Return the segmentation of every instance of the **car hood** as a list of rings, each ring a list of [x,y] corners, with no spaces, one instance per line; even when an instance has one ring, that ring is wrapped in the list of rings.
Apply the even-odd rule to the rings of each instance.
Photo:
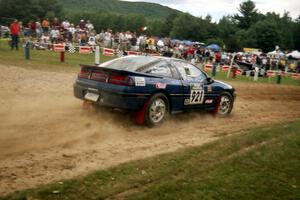
[[[225,88],[223,89],[234,89],[233,86],[230,85],[224,82],[217,80],[215,80],[215,83],[219,85],[221,85]]]

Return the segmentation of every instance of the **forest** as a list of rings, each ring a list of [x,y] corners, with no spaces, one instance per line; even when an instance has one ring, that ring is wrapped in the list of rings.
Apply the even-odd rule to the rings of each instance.
[[[148,26],[147,34],[162,37],[170,37],[175,39],[196,41],[208,44],[212,43],[216,43],[223,47],[226,51],[240,51],[245,47],[258,48],[266,52],[273,50],[277,44],[283,50],[300,50],[300,16],[296,19],[292,19],[288,10],[282,15],[272,12],[264,14],[259,11],[253,1],[249,0],[242,2],[237,9],[239,13],[234,15],[225,16],[217,22],[213,22],[211,16],[201,17],[197,17],[190,14],[181,12],[158,4],[139,2],[127,2],[115,0],[12,0],[8,1],[0,0],[0,21],[1,25],[8,25],[11,20],[15,18],[26,23],[31,19],[36,20],[40,20],[46,17],[52,19],[57,16],[60,20],[66,19],[74,23],[78,23],[80,19],[90,20],[94,25],[97,32],[108,29],[115,31],[132,31],[139,32],[143,26]]]

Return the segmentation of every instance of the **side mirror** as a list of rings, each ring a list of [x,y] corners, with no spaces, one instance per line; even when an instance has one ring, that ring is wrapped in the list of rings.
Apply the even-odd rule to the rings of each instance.
[[[211,77],[207,77],[207,82],[208,84],[212,84],[214,81],[215,80]]]

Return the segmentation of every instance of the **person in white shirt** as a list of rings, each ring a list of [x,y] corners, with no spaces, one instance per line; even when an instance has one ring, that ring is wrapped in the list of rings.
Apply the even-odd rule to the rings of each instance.
[[[111,48],[112,39],[111,38],[111,33],[109,30],[105,32],[104,35],[104,46],[110,48]]]
[[[143,52],[146,51],[147,38],[143,35],[140,35],[138,38],[137,43],[139,46],[139,50]]]
[[[35,29],[37,38],[40,38],[42,35],[42,31],[43,33],[42,29],[41,24],[38,20],[35,24],[36,24],[36,31]]]
[[[65,30],[68,30],[70,26],[70,23],[66,20],[62,22],[62,25]]]
[[[130,42],[133,37],[131,32],[127,31],[125,34],[126,40],[126,50],[130,50],[131,48],[131,43]]]
[[[92,31],[94,28],[93,24],[89,22],[91,21],[88,20],[86,25],[86,29],[87,27],[88,31]]]
[[[55,29],[52,29],[50,33],[51,43],[54,44],[56,43],[58,38],[60,34],[58,29],[57,28],[53,28]]]

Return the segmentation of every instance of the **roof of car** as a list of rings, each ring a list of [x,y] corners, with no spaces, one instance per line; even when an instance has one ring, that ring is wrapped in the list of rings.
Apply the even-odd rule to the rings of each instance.
[[[173,61],[177,61],[186,62],[186,61],[181,59],[175,58],[166,57],[160,56],[143,55],[132,55],[128,56],[125,57],[138,57],[140,58],[143,57],[147,58],[145,57],[151,57],[156,58],[162,60]]]

